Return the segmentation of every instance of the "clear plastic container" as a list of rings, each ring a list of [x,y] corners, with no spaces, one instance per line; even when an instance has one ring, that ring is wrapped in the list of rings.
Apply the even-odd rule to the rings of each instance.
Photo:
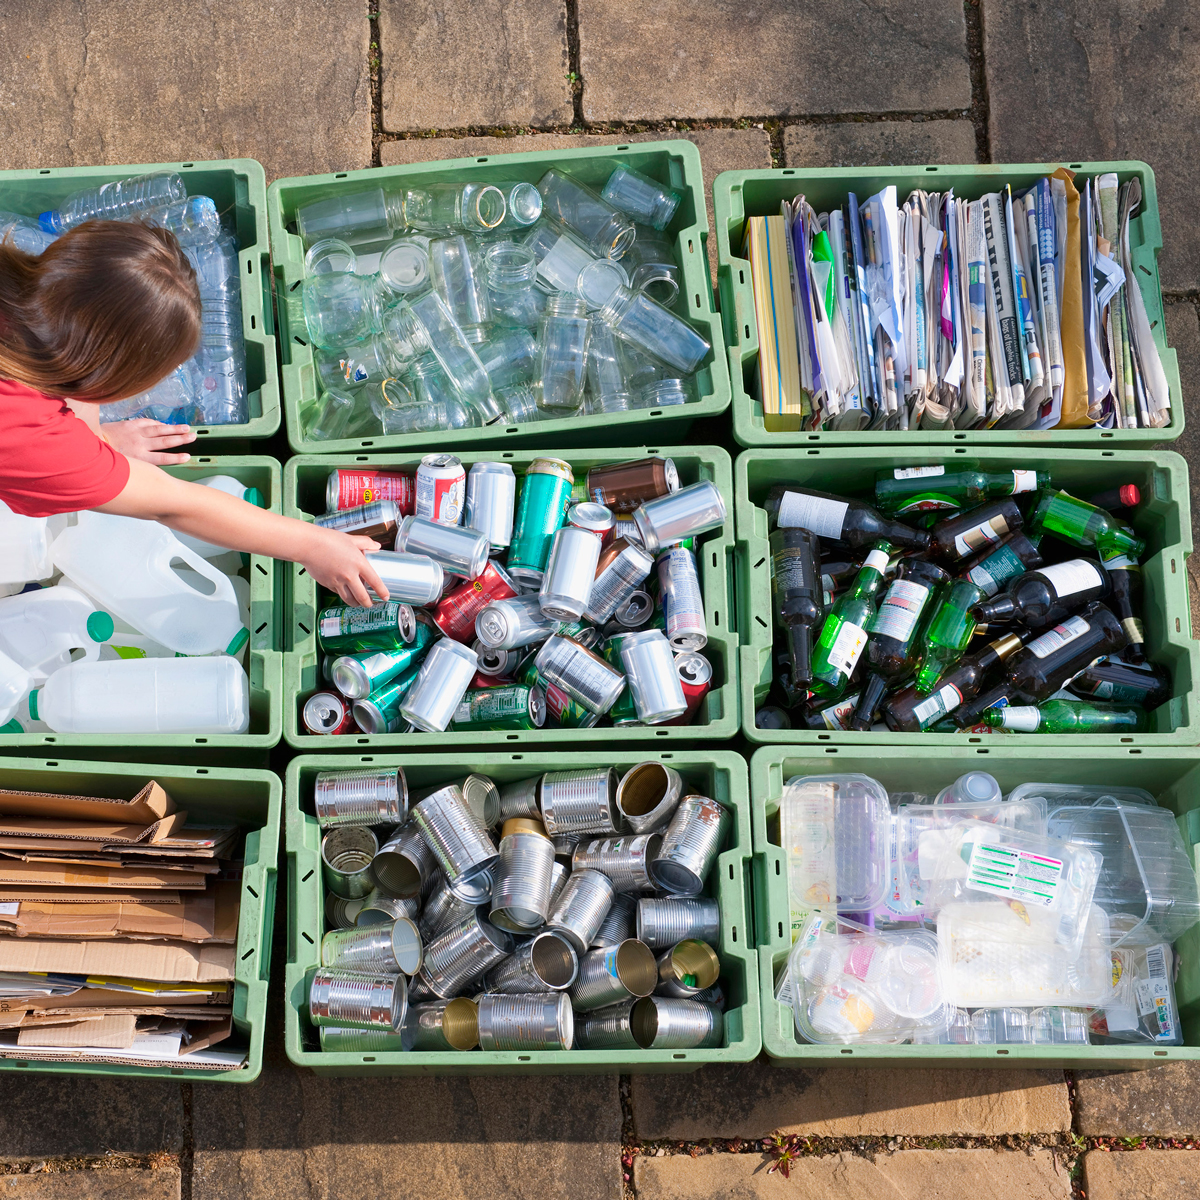
[[[1181,1045],[1183,1041],[1174,986],[1174,953],[1166,942],[1144,947],[1126,947],[1112,952],[1112,965],[1115,993],[1106,1005],[1091,1014],[1091,1030],[1094,1040],[1102,1044],[1113,1042],[1147,1042],[1160,1045]]]
[[[1003,794],[995,777],[984,771],[972,771],[964,774],[938,793],[935,803],[960,805],[966,803],[987,804],[1002,801]]]

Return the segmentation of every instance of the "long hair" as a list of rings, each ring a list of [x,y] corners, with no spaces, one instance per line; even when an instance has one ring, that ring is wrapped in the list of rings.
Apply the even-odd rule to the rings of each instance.
[[[138,223],[92,220],[75,227],[51,244],[40,256],[29,255],[6,241],[0,243],[0,377],[21,382],[49,396],[100,401],[128,398],[148,389],[197,352],[201,334],[201,304],[195,272],[172,232]]]

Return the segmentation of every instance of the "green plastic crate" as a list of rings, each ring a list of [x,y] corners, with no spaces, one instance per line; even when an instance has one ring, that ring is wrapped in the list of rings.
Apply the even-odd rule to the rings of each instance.
[[[694,144],[681,139],[661,142],[485,156],[278,180],[268,190],[282,361],[285,418],[289,442],[297,453],[338,453],[361,449],[400,450],[433,445],[455,450],[535,441],[577,445],[609,444],[614,440],[661,440],[682,436],[691,420],[719,415],[730,405],[730,383],[706,255],[708,228],[700,158]],[[350,193],[381,186],[388,190],[449,182],[523,180],[536,183],[549,168],[558,167],[599,190],[619,161],[679,190],[684,197],[666,233],[674,239],[682,272],[681,291],[673,310],[690,321],[714,348],[694,378],[699,400],[682,407],[583,417],[573,416],[532,423],[404,435],[382,435],[326,441],[311,440],[303,433],[302,418],[320,396],[298,288],[304,277],[304,245],[295,230],[295,214],[300,205],[340,192]]]
[[[866,743],[967,747],[971,743],[1009,740],[1084,747],[1125,744],[1150,745],[1190,745],[1200,740],[1200,714],[1195,689],[1200,678],[1200,654],[1191,629],[1186,563],[1192,544],[1187,463],[1172,452],[1055,450],[1023,447],[1014,459],[1014,447],[908,448],[898,444],[879,450],[832,448],[745,451],[735,462],[738,551],[738,610],[741,639],[742,731],[752,742],[782,744],[829,742],[857,746]],[[1055,485],[1085,496],[1118,483],[1135,482],[1143,496],[1130,521],[1147,544],[1141,599],[1149,659],[1169,669],[1174,685],[1174,698],[1151,713],[1153,731],[1129,735],[1099,734],[975,735],[949,734],[756,729],[754,712],[767,695],[772,679],[773,623],[767,517],[760,505],[771,485],[786,482],[870,500],[878,469],[935,464],[997,472],[1016,467],[1050,472]]]
[[[1024,189],[1062,164],[1005,164],[754,170],[725,172],[714,180],[713,195],[718,254],[718,286],[731,378],[734,437],[744,446],[847,445],[883,446],[895,441],[936,446],[1010,444],[1045,446],[1144,448],[1180,436],[1184,425],[1183,398],[1175,350],[1168,348],[1157,260],[1162,238],[1154,173],[1145,162],[1125,161],[1068,164],[1087,178],[1114,171],[1122,184],[1134,176],[1141,180],[1143,194],[1140,214],[1130,220],[1131,258],[1141,284],[1146,309],[1169,385],[1171,404],[1171,423],[1162,429],[1001,430],[835,431],[770,433],[765,429],[757,376],[758,337],[749,263],[740,256],[745,218],[779,213],[781,201],[803,194],[819,213],[842,204],[850,190],[862,201],[890,184],[896,185],[899,203],[914,189],[943,192],[952,188],[958,198],[974,200],[1007,184]]]
[[[1200,748],[1054,748],[1028,740],[1020,745],[950,749],[946,747],[765,747],[754,753],[750,764],[754,854],[754,892],[764,1048],[775,1066],[808,1067],[820,1064],[961,1067],[1008,1066],[1028,1068],[1109,1069],[1143,1068],[1171,1061],[1200,1059],[1200,926],[1195,926],[1175,943],[1181,961],[1175,986],[1185,1044],[1177,1047],[1146,1044],[1074,1046],[1050,1045],[967,1046],[881,1045],[816,1045],[797,1039],[791,1007],[775,1000],[774,976],[786,963],[791,944],[785,858],[779,843],[778,813],[785,781],[797,775],[853,772],[875,777],[887,790],[934,793],[971,768],[993,773],[1005,793],[1024,782],[1136,787],[1147,789],[1176,814],[1186,844],[1193,847],[1194,863],[1200,864],[1196,848],[1200,840]]]
[[[518,473],[533,459],[549,456],[562,458],[572,464],[578,481],[591,466],[659,455],[675,460],[682,487],[703,480],[713,480],[726,500],[728,514],[724,529],[705,536],[696,551],[710,637],[703,653],[713,666],[713,684],[692,725],[606,727],[584,730],[548,726],[537,730],[419,734],[357,734],[332,737],[307,733],[300,719],[301,701],[321,687],[316,639],[316,584],[299,564],[291,567],[290,640],[285,658],[284,738],[291,746],[312,752],[361,747],[407,749],[458,746],[549,745],[712,740],[733,737],[738,729],[737,638],[733,602],[733,490],[729,456],[717,446],[580,450],[553,449],[493,451],[460,456],[467,467],[479,459],[509,462]],[[299,517],[324,512],[326,481],[330,471],[338,467],[370,466],[415,471],[420,455],[363,455],[331,457],[297,456],[285,468],[285,514]]]
[[[280,741],[282,729],[282,589],[284,564],[262,555],[252,555],[247,569],[251,588],[249,657],[251,722],[248,733],[231,735],[151,734],[77,734],[42,732],[0,734],[0,753],[36,748],[71,754],[88,747],[103,755],[125,753],[130,746],[153,753],[155,757],[185,748],[202,748],[205,754],[215,751],[268,751]],[[266,509],[279,514],[282,500],[281,469],[277,460],[264,456],[200,456],[193,456],[188,463],[162,468],[175,477],[199,481],[217,475],[228,475],[261,492]]]
[[[267,438],[280,428],[280,392],[270,288],[266,185],[263,167],[254,159],[232,159],[201,162],[54,168],[0,172],[0,210],[32,216],[54,208],[77,190],[155,171],[173,171],[183,176],[189,195],[206,195],[213,199],[225,225],[231,212],[239,249],[243,330],[245,340],[249,419],[248,423],[192,427],[198,439]]]
[[[680,772],[688,788],[726,804],[736,812],[726,844],[709,876],[706,894],[716,896],[721,906],[721,982],[727,998],[724,1047],[690,1050],[621,1050],[421,1052],[321,1052],[317,1032],[307,1017],[308,981],[319,962],[320,941],[325,929],[319,826],[312,812],[314,783],[318,771],[359,767],[402,767],[410,788],[434,786],[478,771],[503,784],[547,771],[613,767],[622,773],[648,757],[626,749],[614,760],[611,753],[473,753],[448,760],[442,755],[306,755],[291,760],[286,781],[286,851],[289,861],[288,962],[285,974],[285,1043],[288,1059],[321,1075],[498,1075],[692,1071],[706,1063],[736,1063],[754,1060],[761,1049],[756,967],[752,943],[750,897],[751,822],[745,759],[736,753],[689,750],[649,754]]]
[[[26,758],[0,758],[0,788],[128,799],[151,779],[158,781],[191,819],[235,820],[245,829],[245,840],[233,1002],[235,1036],[250,1043],[245,1067],[227,1070],[134,1066],[103,1062],[77,1063],[0,1058],[0,1073],[19,1070],[74,1075],[119,1075],[249,1084],[260,1075],[266,1026],[268,985],[276,893],[282,783],[276,775],[267,771],[127,763],[63,762]]]

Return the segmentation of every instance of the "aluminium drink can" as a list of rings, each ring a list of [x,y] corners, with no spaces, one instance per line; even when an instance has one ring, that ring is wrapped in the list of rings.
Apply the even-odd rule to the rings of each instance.
[[[378,542],[385,548],[393,543],[400,516],[399,507],[394,501],[384,500],[314,517],[313,525],[346,533],[370,537]]]
[[[419,675],[401,705],[400,716],[425,732],[443,732],[447,729],[470,682],[476,672],[478,661],[475,652],[468,647],[452,640],[444,638],[434,644],[419,669]]]
[[[430,454],[423,457],[417,469],[415,481],[415,501],[413,515],[438,523],[455,526],[461,523],[464,508],[466,485],[466,471],[459,459],[452,454]]]
[[[599,656],[568,637],[555,635],[544,643],[535,657],[536,669],[543,678],[561,688],[566,694],[592,712],[603,715],[611,708],[626,685],[623,674]]]
[[[419,662],[434,639],[434,632],[425,621],[417,622],[414,638],[408,643],[389,649],[367,651],[338,657],[332,663],[330,670],[333,682],[342,696],[350,700],[364,699]]]
[[[415,484],[413,476],[400,472],[381,471],[369,468],[338,468],[331,471],[327,481],[326,498],[327,513],[333,513],[380,501],[392,501],[397,505],[401,516],[413,514],[415,505]]]
[[[487,565],[489,554],[488,540],[485,534],[475,530],[414,516],[404,518],[397,530],[395,549],[416,556],[428,556],[446,573],[471,579],[478,577]],[[368,558],[374,563],[375,555]]]
[[[632,513],[644,502],[678,490],[681,483],[676,466],[671,458],[649,457],[644,459],[592,468],[586,476],[586,491],[591,500],[604,505],[617,514]]]
[[[648,629],[629,634],[622,639],[619,654],[639,720],[646,724],[659,724],[686,713],[687,706],[669,642],[660,630]]]
[[[596,624],[603,624],[613,617],[618,608],[626,604],[636,594],[653,567],[655,560],[640,547],[629,543],[622,538],[618,538],[603,549],[598,560],[584,615],[586,619]]]
[[[715,484],[706,480],[642,504],[634,513],[634,520],[647,550],[654,554],[673,543],[692,537],[723,525],[727,516],[725,501]]]
[[[475,633],[481,643],[493,650],[516,650],[542,641],[559,631],[559,621],[543,614],[539,595],[535,594],[494,601],[479,613],[475,622]]]
[[[308,733],[323,735],[337,735],[358,732],[358,728],[352,715],[350,707],[341,697],[331,692],[319,692],[309,697],[302,708],[302,721]]]
[[[659,554],[657,561],[657,573],[666,621],[666,633],[673,652],[702,650],[707,643],[707,629],[695,558],[691,551],[680,547],[674,547]]]
[[[486,646],[478,640],[473,643],[472,648],[476,651],[479,661],[477,679],[481,676],[488,680],[488,684],[476,684],[472,686],[489,686],[494,684],[497,677],[514,677],[522,656],[518,649],[499,649]]]
[[[540,585],[556,533],[563,524],[571,497],[574,478],[570,465],[561,459],[540,458],[532,461],[527,467],[517,504],[515,523],[508,561],[508,568],[513,577],[523,584]]]
[[[420,606],[431,604],[440,598],[444,584],[444,574],[442,566],[427,554],[386,550],[365,553],[366,558],[389,591],[389,601],[399,601]],[[404,518],[408,522],[414,518]]]
[[[396,599],[374,604],[368,608],[337,605],[326,608],[319,615],[317,627],[318,644],[325,653],[350,653],[378,649],[390,649],[412,641],[417,623],[411,606]]]
[[[400,712],[400,706],[418,678],[421,664],[414,664],[404,672],[364,698],[354,701],[353,708],[354,719],[363,733],[378,734],[404,732],[406,723]]]
[[[695,718],[704,699],[711,689],[712,667],[709,661],[701,654],[692,652],[675,655],[676,672],[679,677],[687,707],[683,714],[665,723],[673,725],[689,725]]]
[[[448,637],[463,643],[470,642],[475,634],[477,618],[492,602],[512,598],[517,595],[516,587],[505,569],[490,559],[480,575],[474,579],[463,582],[452,591],[444,595],[433,610],[432,619],[439,629]]]
[[[454,732],[473,730],[485,731],[504,730],[529,730],[543,727],[546,717],[546,709],[544,697],[540,689],[517,684],[493,686],[467,691],[457,706],[451,725]]]
[[[574,525],[566,525],[557,531],[543,577],[539,597],[541,610],[544,615],[562,621],[572,621],[578,619],[587,607],[601,550],[600,537],[591,530]]]
[[[512,540],[516,495],[516,479],[511,466],[506,463],[480,461],[473,464],[467,477],[464,525],[487,534],[492,554],[508,549]]]

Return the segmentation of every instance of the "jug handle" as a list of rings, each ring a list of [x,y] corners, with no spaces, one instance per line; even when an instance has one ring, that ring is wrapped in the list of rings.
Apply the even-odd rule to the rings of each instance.
[[[169,564],[176,559],[180,559],[188,566],[199,574],[213,582],[216,588],[214,598],[233,601],[236,605],[236,595],[227,576],[177,538],[172,534],[173,546],[166,547],[164,556],[159,558],[154,564],[155,568],[165,576],[169,574],[177,579]]]

